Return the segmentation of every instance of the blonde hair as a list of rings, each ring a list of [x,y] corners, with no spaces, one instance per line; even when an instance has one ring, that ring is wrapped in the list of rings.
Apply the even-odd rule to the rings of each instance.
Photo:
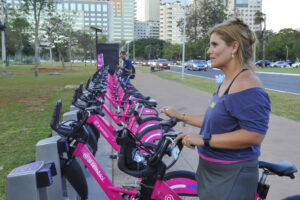
[[[243,67],[247,68],[253,71],[255,67],[253,63],[253,57],[254,47],[253,47],[256,40],[255,34],[250,29],[248,25],[244,23],[241,19],[235,18],[237,19],[227,21],[220,24],[215,25],[214,27],[210,29],[209,34],[210,36],[214,33],[218,34],[225,42],[228,46],[232,44],[235,40],[239,43],[239,47],[236,55]]]

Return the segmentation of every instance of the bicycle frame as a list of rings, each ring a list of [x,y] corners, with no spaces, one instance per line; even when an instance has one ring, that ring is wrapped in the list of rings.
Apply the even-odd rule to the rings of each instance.
[[[115,186],[96,160],[92,153],[90,151],[85,144],[78,142],[78,143],[73,153],[73,156],[80,157],[100,186],[109,198],[115,200],[124,200],[120,193],[131,195],[131,200],[138,192],[137,190],[129,189],[123,189],[125,188]],[[157,180],[153,191],[151,197],[156,200],[164,200],[168,199],[177,200],[181,200],[181,199],[176,192],[180,193],[180,191],[185,190],[185,193],[190,192],[190,194],[197,194],[192,182],[191,184],[190,182],[191,188],[182,187],[181,183],[176,185],[177,180],[169,180],[165,182],[160,180]],[[168,184],[176,184],[171,188]],[[183,179],[185,178],[180,178],[179,182],[180,181],[187,181]]]
[[[91,114],[88,119],[87,122],[89,124],[93,124],[96,129],[101,133],[114,149],[114,150],[119,151],[120,148],[115,139],[117,130],[108,120],[107,118],[100,115],[95,114]],[[135,117],[131,117],[128,127],[132,132],[133,134],[137,134],[138,133],[145,128],[149,127],[150,125],[154,125],[152,124],[157,122],[155,121],[150,121],[146,122],[141,126],[135,121]],[[147,137],[145,141],[141,140],[144,142],[151,142],[148,140],[155,138],[155,139],[159,139],[162,134],[163,130],[153,130],[155,131],[150,131],[147,135],[148,139]]]
[[[80,157],[100,186],[106,194],[110,199],[118,200],[122,200],[124,199],[121,195],[120,193],[122,193],[130,195],[134,195],[138,193],[138,191],[129,189],[130,190],[125,190],[121,187],[114,186],[112,182],[96,160],[85,144],[79,142],[76,147],[73,153],[73,156],[78,157]]]

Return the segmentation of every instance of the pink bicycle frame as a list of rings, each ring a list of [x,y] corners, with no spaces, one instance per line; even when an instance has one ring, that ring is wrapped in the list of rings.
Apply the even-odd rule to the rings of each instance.
[[[101,167],[85,144],[79,142],[76,147],[73,153],[74,157],[80,157],[91,173],[103,190],[107,195],[110,199],[117,200],[123,200],[123,197],[119,194],[121,193],[125,194],[132,195],[131,200],[134,195],[138,193],[138,191],[130,189],[125,190],[121,187],[114,186],[112,182]],[[190,181],[189,179],[181,178],[171,179],[166,181],[166,182],[158,180],[155,185],[151,198],[158,200],[164,200],[168,199],[177,200],[182,200],[176,193],[197,194],[195,183]]]
[[[112,182],[101,167],[94,157],[85,144],[81,143],[78,143],[75,150],[74,149],[73,155],[76,157],[80,157],[91,173],[103,190],[107,195],[110,199],[117,200],[121,200],[125,199],[119,194],[122,193],[128,194],[130,195],[134,195],[138,193],[138,191],[132,190],[125,190],[121,187],[118,187],[114,186]]]
[[[87,121],[88,124],[93,124],[96,129],[101,133],[114,149],[114,150],[119,151],[120,148],[115,139],[117,129],[109,122],[107,118],[100,116],[102,115],[91,114]],[[143,124],[143,126],[139,126],[137,122],[135,122],[135,119],[131,118],[128,128],[135,134],[139,133],[139,129],[140,130],[149,126],[156,122],[157,121],[150,121]],[[155,138],[152,139],[159,139],[162,134],[162,130],[153,130],[155,131],[150,131],[147,135],[152,138],[152,134],[150,133],[155,133]],[[153,140],[146,140],[148,141],[141,140],[144,142],[150,142]]]

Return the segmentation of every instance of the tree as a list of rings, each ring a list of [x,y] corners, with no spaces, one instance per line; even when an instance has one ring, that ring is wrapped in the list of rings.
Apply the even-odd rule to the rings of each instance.
[[[153,45],[149,44],[146,46],[145,47],[145,53],[148,55],[147,58],[150,59],[154,58],[153,53],[154,55],[154,49]]]
[[[297,58],[300,58],[300,32],[296,30],[290,29],[283,29],[276,33],[271,33],[270,36],[268,48],[269,54],[268,52],[267,58],[270,60],[285,60],[287,55],[287,49],[286,49],[288,46],[289,55],[288,59],[293,60],[297,60]]]
[[[31,12],[33,12],[34,18],[34,27],[35,53],[35,75],[37,78],[38,74],[38,62],[39,42],[39,36],[40,20],[41,12],[47,11],[51,12],[53,9],[53,2],[48,0],[24,0],[22,5],[22,9],[28,14]]]
[[[254,24],[255,22],[255,24],[259,24],[260,25],[260,29],[261,35],[260,33],[260,38],[262,38],[262,66],[264,69],[265,65],[265,58],[266,50],[266,46],[265,42],[266,44],[265,38],[266,40],[265,34],[266,36],[266,15],[263,13],[259,11],[258,10],[255,14]],[[262,23],[264,23],[264,27],[262,30]]]
[[[134,41],[135,45],[135,56],[138,58],[149,59],[153,59],[162,58],[164,53],[164,46],[166,42],[162,40],[150,38],[148,39],[142,39],[136,40]],[[130,48],[129,50],[131,56],[132,54],[133,56],[133,48]],[[133,46],[133,41],[128,44],[131,47]]]
[[[63,68],[66,69],[64,62],[65,60],[66,53],[66,49],[70,46],[69,44],[70,40],[69,39],[70,35],[69,32],[71,29],[71,24],[67,23],[64,17],[59,15],[48,18],[43,26],[45,28],[43,28],[46,33],[43,39],[46,39],[51,45],[55,47],[59,54],[59,59],[61,60]]]
[[[12,8],[8,8],[8,10],[6,20],[6,35],[9,37],[6,37],[6,45],[7,55],[18,55],[20,58],[22,54],[26,54],[27,55],[31,53],[32,47],[30,40],[31,39],[30,34],[26,33],[26,30],[30,29],[31,27],[29,23],[25,17],[24,18],[24,13],[20,12],[20,10],[16,10]]]
[[[188,38],[189,41],[196,41],[198,40],[200,36],[199,33],[201,28],[199,22],[199,16],[200,12],[199,8],[198,1],[194,1],[194,3],[188,6],[187,7],[187,11],[188,13],[186,19],[186,34]],[[182,33],[184,24],[183,19],[180,19],[177,23],[177,25],[180,29]]]
[[[187,37],[190,41],[194,42],[204,37],[207,37],[208,30],[216,24],[220,23],[226,20],[228,16],[227,14],[227,10],[222,0],[202,0],[204,1],[200,1],[200,6],[196,3],[189,7],[188,6],[189,12],[189,13],[186,18],[186,33]],[[181,28],[181,32],[183,31],[182,26],[183,28],[183,21],[182,19],[178,22],[177,26]]]
[[[10,13],[9,14],[11,18],[9,21],[8,26],[9,30],[7,31],[11,33],[8,35],[11,36],[10,34],[14,35],[17,37],[14,39],[18,40],[16,42],[16,48],[17,48],[15,53],[18,55],[21,55],[24,48],[24,37],[26,40],[26,36],[29,34],[25,34],[24,31],[30,28],[30,25],[26,18],[24,17],[14,9],[10,9]]]
[[[182,56],[182,45],[180,44],[176,44],[166,43],[164,46],[164,58],[166,58],[170,60],[180,60]]]
[[[75,34],[76,39],[78,42],[78,46],[83,52],[82,51],[81,56],[83,53],[83,58],[80,59],[84,59],[85,62],[87,59],[88,52],[92,50],[93,52],[91,53],[95,52],[95,47],[94,36],[91,32],[81,31],[77,31]],[[86,61],[85,64],[86,66]]]

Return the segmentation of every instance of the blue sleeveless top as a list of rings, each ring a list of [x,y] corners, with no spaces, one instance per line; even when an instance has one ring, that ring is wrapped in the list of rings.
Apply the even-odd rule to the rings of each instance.
[[[228,94],[218,97],[218,92],[214,93],[213,97],[205,113],[202,127],[200,133],[201,135],[212,134],[221,134],[230,132],[241,129],[251,131],[265,135],[268,129],[269,117],[271,109],[270,100],[268,95],[264,89],[256,87],[257,88],[250,88],[236,93]],[[228,161],[240,161],[258,158],[260,154],[260,145],[242,149],[234,150],[203,147],[198,147],[199,153],[207,157]]]

